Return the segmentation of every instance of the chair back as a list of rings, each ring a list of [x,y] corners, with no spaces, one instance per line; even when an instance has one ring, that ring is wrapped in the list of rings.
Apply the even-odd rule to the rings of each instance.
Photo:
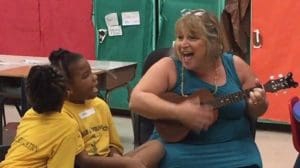
[[[291,98],[289,104],[290,121],[291,127],[292,136],[294,147],[299,153],[300,151],[300,122],[297,121],[294,115],[294,110],[298,110],[294,108],[296,104],[296,103],[300,103],[299,101],[299,97],[295,96]],[[299,111],[300,109],[300,108],[298,109]]]
[[[6,153],[7,153],[10,146],[8,145],[0,145],[0,162],[4,160],[5,158]]]

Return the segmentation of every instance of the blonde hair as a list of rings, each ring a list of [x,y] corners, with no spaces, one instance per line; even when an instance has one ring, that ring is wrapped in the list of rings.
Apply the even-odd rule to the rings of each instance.
[[[184,29],[189,31],[192,35],[196,35],[201,37],[206,43],[207,48],[207,52],[206,55],[209,56],[213,57],[216,59],[223,53],[224,49],[224,41],[223,34],[221,30],[219,22],[215,15],[206,11],[202,9],[197,9],[199,10],[191,10],[184,13],[182,17],[177,20],[175,26],[175,31],[176,35],[180,34],[180,32]]]

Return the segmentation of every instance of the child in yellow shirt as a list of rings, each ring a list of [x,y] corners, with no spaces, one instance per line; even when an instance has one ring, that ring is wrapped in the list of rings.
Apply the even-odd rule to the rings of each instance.
[[[69,116],[77,121],[85,146],[85,152],[90,156],[100,156],[96,158],[101,158],[102,162],[94,161],[97,163],[85,162],[78,158],[77,160],[77,164],[83,167],[102,166],[108,168],[118,167],[143,168],[155,168],[164,154],[164,150],[162,144],[158,141],[154,140],[146,143],[135,150],[123,155],[123,147],[112,119],[112,117],[109,106],[101,99],[97,97],[98,92],[97,85],[97,76],[92,73],[91,68],[87,60],[82,55],[62,49],[60,49],[52,52],[49,58],[51,64],[61,71],[65,76],[68,89],[68,97],[63,106],[62,112],[69,115]]]
[[[84,146],[79,132],[77,123],[65,114],[60,112],[66,96],[66,88],[63,75],[49,65],[43,66],[33,66],[30,71],[27,79],[26,88],[29,100],[32,106],[25,114],[21,120],[17,129],[17,133],[15,139],[6,155],[5,160],[0,163],[0,168],[25,168],[29,167],[38,168],[56,168],[60,167],[69,168],[74,168],[75,155],[82,151]]]

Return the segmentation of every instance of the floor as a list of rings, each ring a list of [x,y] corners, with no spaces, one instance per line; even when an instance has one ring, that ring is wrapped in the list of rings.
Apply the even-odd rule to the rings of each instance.
[[[276,131],[272,130],[258,129],[256,135],[256,141],[262,156],[264,168],[292,168],[297,154],[293,146],[291,133],[288,131]],[[125,151],[129,151],[133,149],[133,134],[131,121],[129,117],[124,117],[114,116],[114,120],[121,138],[123,145],[124,143]],[[7,116],[7,122],[15,122],[21,120],[17,113],[15,109],[11,106],[6,106],[5,108]]]

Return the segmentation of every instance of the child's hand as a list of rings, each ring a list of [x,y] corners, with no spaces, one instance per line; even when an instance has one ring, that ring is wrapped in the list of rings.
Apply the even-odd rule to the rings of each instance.
[[[122,157],[122,155],[118,153],[111,153],[110,152],[109,157]]]
[[[110,152],[108,156],[111,157],[121,157],[122,155],[116,148],[112,147],[110,147]]]

